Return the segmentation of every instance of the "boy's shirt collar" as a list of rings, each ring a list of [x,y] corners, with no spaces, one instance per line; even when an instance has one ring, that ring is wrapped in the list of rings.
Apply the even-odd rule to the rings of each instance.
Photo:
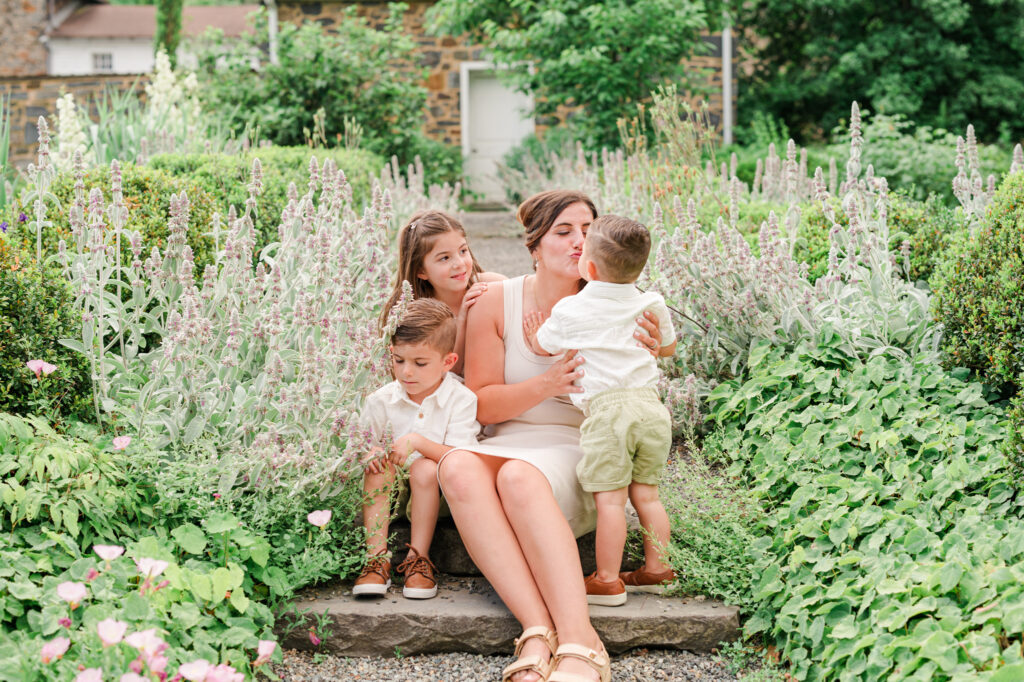
[[[589,298],[603,298],[619,300],[630,297],[641,295],[634,282],[624,283],[616,283],[601,281],[590,281],[578,295],[585,296]]]
[[[433,399],[435,403],[445,403],[448,399],[454,389],[454,383],[459,383],[457,378],[451,372],[447,372],[437,389],[432,393],[424,398],[423,402],[424,404]],[[406,391],[398,381],[392,381],[394,388],[391,393],[389,403],[394,404],[403,402],[413,405],[420,406],[410,399]]]

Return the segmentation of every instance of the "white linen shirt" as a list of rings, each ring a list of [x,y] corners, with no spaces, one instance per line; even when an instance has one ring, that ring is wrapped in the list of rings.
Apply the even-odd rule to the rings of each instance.
[[[389,424],[395,439],[410,433],[416,433],[429,440],[456,448],[476,446],[480,427],[476,419],[477,405],[477,396],[449,372],[436,390],[419,404],[410,399],[399,381],[392,381],[367,397],[360,415],[361,428],[370,430],[377,439],[382,438]],[[423,454],[414,450],[406,461],[406,467]]]
[[[656,315],[662,336],[661,346],[675,343],[676,335],[669,311],[662,296],[655,292],[640,292],[633,283],[617,283],[590,281],[580,293],[562,299],[555,304],[549,318],[538,331],[536,338],[539,345],[549,353],[556,354],[577,348],[586,361],[582,366],[584,374],[577,382],[585,392],[569,394],[572,402],[582,409],[600,392],[617,388],[640,388],[656,386],[660,375],[656,360],[647,349],[639,346],[633,335],[638,328],[636,320],[648,309]]]

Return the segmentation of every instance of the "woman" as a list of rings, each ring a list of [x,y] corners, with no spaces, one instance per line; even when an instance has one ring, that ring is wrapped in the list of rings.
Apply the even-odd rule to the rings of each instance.
[[[467,551],[525,630],[515,646],[518,660],[506,668],[503,679],[521,682],[609,679],[611,663],[589,619],[583,579],[575,538],[595,527],[593,500],[578,485],[574,468],[581,455],[578,430],[583,416],[566,395],[583,390],[573,384],[583,374],[582,360],[573,350],[560,357],[541,357],[530,352],[523,336],[523,316],[537,311],[547,316],[558,299],[577,293],[584,283],[577,268],[585,234],[597,213],[594,203],[583,193],[555,189],[531,197],[521,204],[517,218],[526,229],[526,245],[534,260],[535,274],[490,285],[470,312],[467,324],[466,384],[478,394],[478,420],[485,425],[485,435],[474,452],[460,450],[449,453],[439,465],[439,479]],[[636,337],[651,349],[660,348],[656,322],[646,318]]]

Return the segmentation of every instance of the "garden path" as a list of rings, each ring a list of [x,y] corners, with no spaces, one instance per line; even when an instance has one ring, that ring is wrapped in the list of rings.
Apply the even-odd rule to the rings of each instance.
[[[510,211],[481,211],[464,213],[462,217],[471,249],[484,270],[498,272],[511,278],[531,271],[531,260],[524,244],[521,228]]]

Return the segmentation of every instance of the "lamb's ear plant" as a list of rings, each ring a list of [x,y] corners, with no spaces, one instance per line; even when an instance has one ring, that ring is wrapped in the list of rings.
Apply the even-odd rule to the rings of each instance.
[[[347,180],[330,161],[321,167],[313,157],[304,195],[292,185],[279,229],[279,241],[263,249],[255,266],[253,215],[262,186],[260,162],[254,160],[247,204],[240,216],[230,211],[221,250],[197,284],[191,251],[185,242],[189,205],[184,193],[171,199],[168,245],[143,259],[136,234],[126,232],[128,216],[120,194],[117,163],[111,164],[112,200],[107,206],[97,190],[87,200],[78,190],[71,212],[75,246],[62,250],[65,273],[77,287],[83,318],[83,339],[65,342],[84,353],[94,366],[95,407],[156,446],[174,449],[208,438],[223,455],[220,486],[225,493],[239,483],[275,490],[281,484],[293,495],[312,488],[328,496],[345,484],[356,447],[365,443],[354,416],[364,395],[386,376],[384,345],[375,322],[392,284],[387,226],[393,213],[388,192],[378,189],[362,217],[355,213]],[[132,242],[134,261],[125,264],[117,259],[121,238]]]
[[[392,156],[391,161],[382,169],[379,180],[379,188],[390,196],[392,215],[389,224],[389,234],[396,235],[401,226],[401,221],[419,211],[429,209],[442,210],[452,214],[458,214],[462,184],[457,182],[453,186],[446,182],[441,185],[433,184],[427,186],[425,169],[421,158],[417,155],[412,163],[408,165],[404,177],[397,156]]]

